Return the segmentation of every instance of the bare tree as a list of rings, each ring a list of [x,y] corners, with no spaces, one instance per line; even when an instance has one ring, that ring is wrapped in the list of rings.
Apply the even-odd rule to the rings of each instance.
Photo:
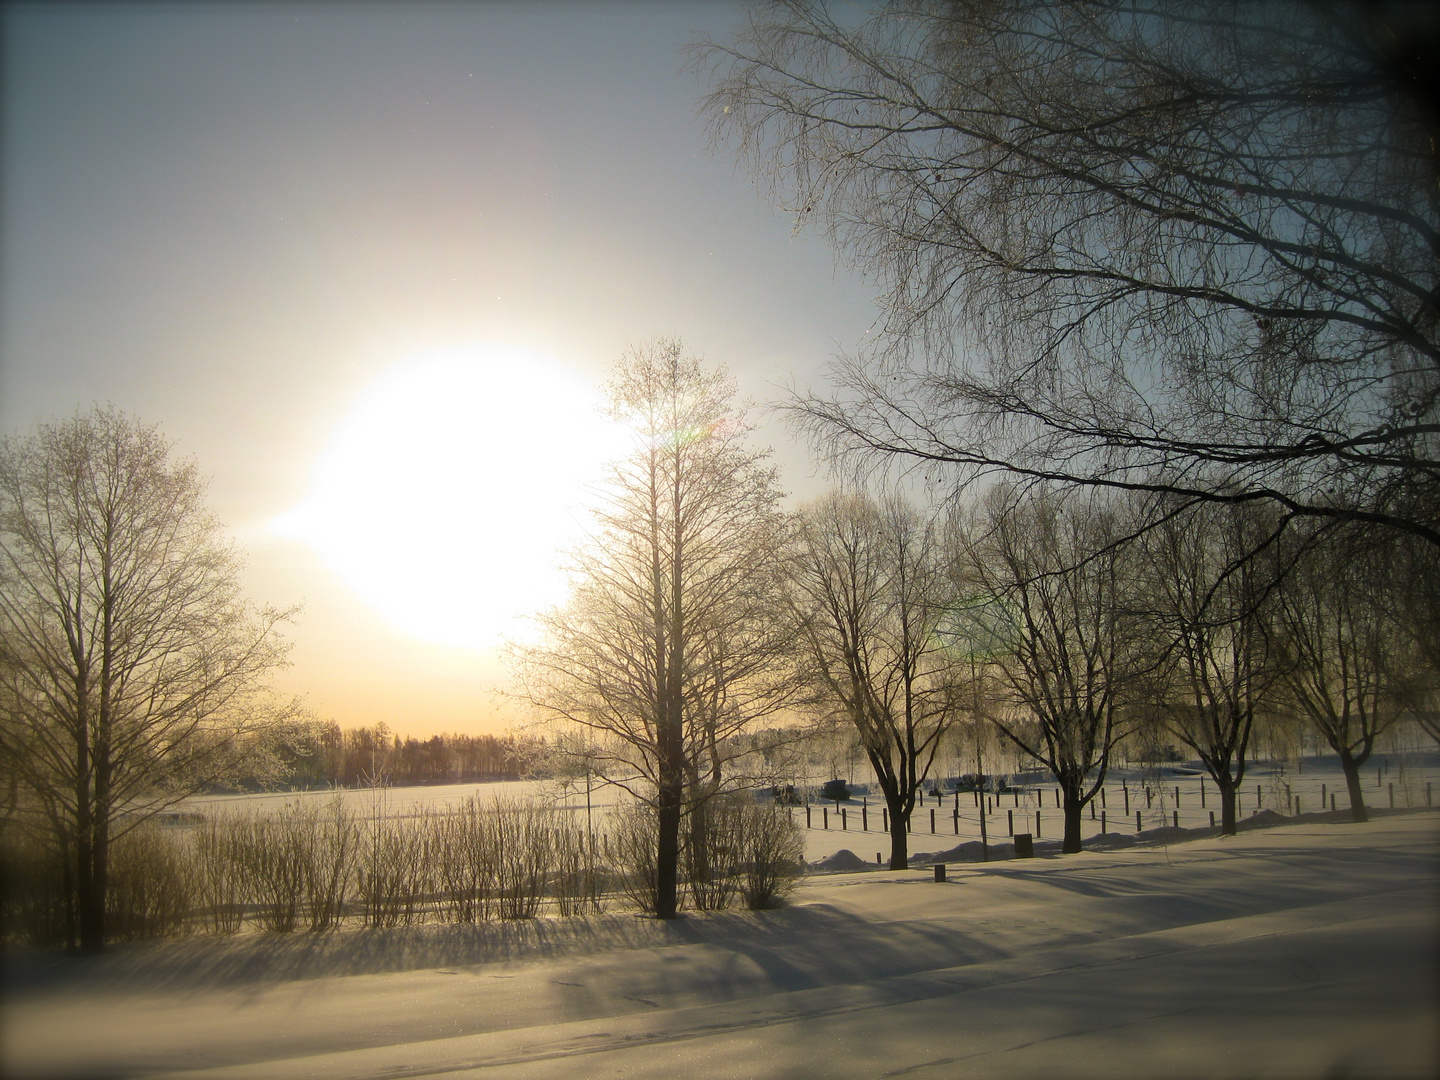
[[[1063,852],[1081,851],[1081,812],[1102,786],[1112,750],[1125,732],[1121,719],[1124,692],[1145,663],[1127,619],[1123,580],[1127,576],[1124,518],[1103,496],[1077,491],[1062,499],[1058,493],[1001,486],[991,489],[968,520],[958,520],[955,532],[960,597],[951,629],[972,656],[985,658],[995,674],[990,717],[1008,741],[1052,772],[1062,792],[1064,820]]]
[[[1277,647],[1280,654],[1283,692],[1290,706],[1314,727],[1336,753],[1345,776],[1354,821],[1367,821],[1359,772],[1369,758],[1379,737],[1396,723],[1414,703],[1403,628],[1398,617],[1407,583],[1398,579],[1394,545],[1357,544],[1353,534],[1332,534],[1306,546],[1279,594]]]
[[[793,604],[814,691],[813,704],[854,726],[887,804],[890,824],[892,870],[908,866],[908,829],[918,792],[956,715],[953,658],[937,633],[947,610],[943,552],[934,527],[897,496],[879,504],[863,495],[832,494],[804,509],[792,565]]]
[[[726,765],[749,750],[736,736],[755,720],[781,709],[792,689],[783,676],[787,646],[779,620],[780,557],[787,523],[767,454],[747,447],[748,426],[732,403],[733,384],[669,339],[626,353],[609,388],[611,412],[634,433],[634,451],[616,466],[605,488],[596,540],[574,556],[572,600],[541,619],[547,640],[518,657],[530,700],[549,718],[576,723],[596,734],[589,758],[610,784],[619,784],[655,811],[658,829],[654,896],[656,914],[667,919],[676,915],[682,819],[742,777],[726,774]]]
[[[1206,502],[1271,501],[1289,515],[1374,522],[1440,544],[1440,340],[1436,337],[1440,207],[1437,191],[1436,24],[1424,5],[1218,0],[1181,4],[1128,0],[903,0],[866,12],[798,0],[755,3],[733,44],[698,43],[691,58],[715,80],[704,104],[718,140],[736,146],[802,228],[812,221],[884,285],[881,348],[838,363],[834,395],[801,395],[791,407],[827,452],[957,467],[961,477],[999,470],[1046,480],[1170,492]]]
[[[42,426],[26,438],[7,440],[0,449],[0,702],[0,756],[17,781],[32,823],[40,823],[63,855],[70,899],[70,939],[89,951],[103,948],[110,847],[115,838],[227,770],[247,733],[294,708],[277,708],[265,695],[263,678],[285,658],[275,627],[288,613],[254,608],[239,595],[239,558],[203,505],[204,483],[191,462],[173,460],[170,444],[158,431],[107,408]]]
[[[1270,640],[1278,562],[1249,556],[1275,538],[1276,521],[1257,507],[1210,504],[1167,515],[1143,538],[1136,565],[1134,606],[1157,657],[1157,668],[1150,673],[1152,707],[1165,731],[1196,753],[1221,794],[1223,833],[1236,833],[1236,796],[1244,777],[1256,713],[1263,709],[1278,674]]]

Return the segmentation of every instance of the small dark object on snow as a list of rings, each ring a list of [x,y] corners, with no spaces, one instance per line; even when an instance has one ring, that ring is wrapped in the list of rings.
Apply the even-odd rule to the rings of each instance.
[[[946,881],[946,864],[938,863],[933,865],[934,879],[937,883]]]
[[[1018,833],[1014,837],[1015,858],[1034,858],[1033,835],[1028,833]]]

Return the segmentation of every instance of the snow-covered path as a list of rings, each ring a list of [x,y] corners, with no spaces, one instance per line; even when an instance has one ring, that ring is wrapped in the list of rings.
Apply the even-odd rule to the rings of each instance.
[[[864,873],[812,880],[784,912],[693,917],[668,925],[626,916],[479,928],[423,927],[401,932],[179,942],[118,952],[96,961],[22,959],[6,979],[3,1074],[9,1076],[380,1077],[450,1075],[521,1077],[1217,1076],[1437,1075],[1440,815],[1415,814],[1362,825],[1298,825],[1172,847],[954,868],[944,885],[920,871]]]

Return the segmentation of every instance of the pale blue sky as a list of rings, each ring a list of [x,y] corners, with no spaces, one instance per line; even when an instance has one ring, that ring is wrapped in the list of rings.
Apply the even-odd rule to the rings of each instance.
[[[703,86],[683,68],[682,45],[702,32],[724,39],[741,19],[735,4],[353,4],[7,4],[4,17],[4,152],[0,210],[0,427],[10,433],[99,400],[159,423],[212,477],[212,505],[251,552],[250,591],[265,602],[306,604],[286,685],[346,725],[385,717],[403,729],[457,728],[488,720],[497,667],[489,656],[422,645],[392,627],[296,542],[273,537],[266,524],[304,499],[317,459],[363,391],[408,355],[471,341],[503,341],[547,352],[591,384],[626,344],[675,333],[707,358],[730,365],[747,394],[766,397],[771,381],[810,378],[838,349],[859,343],[876,318],[871,289],[841,268],[818,236],[796,237],[730,157],[710,153],[696,109]],[[789,489],[818,490],[804,453],[767,422]]]

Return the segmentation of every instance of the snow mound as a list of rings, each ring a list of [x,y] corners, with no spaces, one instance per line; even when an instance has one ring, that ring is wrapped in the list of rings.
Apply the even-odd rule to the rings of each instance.
[[[1265,809],[1249,817],[1237,822],[1237,829],[1242,830],[1267,827],[1290,823],[1291,819],[1272,810]]]
[[[851,871],[869,869],[870,864],[861,859],[852,851],[848,849],[842,849],[834,854],[811,865],[811,871],[828,872]]]
[[[1111,849],[1131,847],[1136,843],[1134,836],[1115,832],[1106,832],[1090,838],[1083,843],[1086,849]]]
[[[986,848],[978,841],[970,841],[945,851],[934,853],[915,853],[908,858],[911,866],[939,863],[966,862],[980,862],[986,859]],[[1013,844],[993,844],[988,845],[988,856],[990,860],[1004,859],[1013,857]]]

